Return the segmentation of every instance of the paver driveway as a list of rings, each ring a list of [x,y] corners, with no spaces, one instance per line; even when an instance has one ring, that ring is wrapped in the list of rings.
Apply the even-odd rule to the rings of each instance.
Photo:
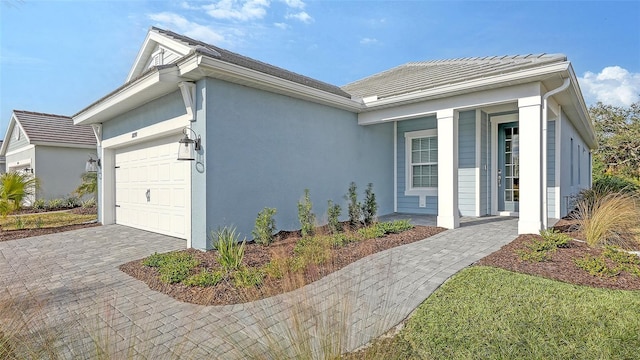
[[[144,284],[119,271],[118,265],[150,254],[185,248],[185,241],[117,225],[103,226],[0,243],[0,300],[3,305],[0,311],[21,306],[30,322],[30,331],[40,330],[38,339],[54,339],[53,344],[64,358],[96,358],[104,351],[111,358],[251,358],[279,358],[291,356],[296,351],[293,345],[333,337],[341,348],[352,350],[380,335],[403,320],[442,283],[453,274],[516,238],[517,220],[508,218],[485,218],[466,222],[458,229],[447,231],[427,239],[367,257],[315,283],[290,293],[250,303],[230,306],[202,306],[183,303],[151,290]],[[17,326],[0,312],[1,319],[6,326]],[[287,336],[291,328],[303,329]]]

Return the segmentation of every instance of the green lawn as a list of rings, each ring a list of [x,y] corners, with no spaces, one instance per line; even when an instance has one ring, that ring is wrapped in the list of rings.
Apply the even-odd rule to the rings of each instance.
[[[402,331],[395,338],[378,342],[364,354],[360,353],[354,358],[421,359],[635,359],[640,358],[640,291],[605,290],[569,284],[494,268],[476,266],[462,271],[447,282],[421,305]]]
[[[56,227],[85,223],[86,222],[97,219],[97,214],[79,215],[66,211],[61,212],[47,212],[31,214],[17,215],[9,215],[4,218],[0,217],[0,225],[3,230],[14,230],[22,228],[26,229]]]

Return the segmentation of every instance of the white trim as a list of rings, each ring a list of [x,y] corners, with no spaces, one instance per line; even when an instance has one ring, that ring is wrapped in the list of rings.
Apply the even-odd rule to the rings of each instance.
[[[13,168],[22,167],[27,166],[31,166],[32,162],[32,159],[30,158],[26,158],[21,160],[12,162],[6,164],[7,168],[7,171],[13,171],[12,167]]]
[[[195,115],[196,97],[196,87],[195,83],[189,82],[180,82],[178,85],[180,89],[185,106],[186,112],[191,118],[190,121],[196,121]]]
[[[142,46],[139,51],[125,82],[128,82],[138,76],[146,70],[145,68],[156,46],[161,47],[161,45],[166,49],[183,56],[187,54],[191,51],[190,47],[176,40],[170,38],[154,31],[149,31],[147,34]]]
[[[394,122],[393,131],[393,141],[394,147],[393,154],[394,158],[393,163],[394,169],[393,167],[394,177],[394,212],[398,212],[398,168],[397,170],[398,164],[397,158],[398,154],[397,147],[398,146],[397,141],[397,122]]]
[[[420,196],[420,204],[425,204],[426,199],[422,198],[428,196],[438,196],[438,187],[420,188],[413,188],[412,183],[412,167],[410,157],[411,159],[411,140],[416,138],[433,137],[437,138],[438,134],[437,129],[431,129],[427,130],[423,130],[407,132],[404,133],[405,143],[405,187],[404,196]]]
[[[30,150],[35,148],[35,145],[30,144],[28,145],[27,145],[12,151],[6,153],[5,156],[11,156],[20,153],[24,151]]]
[[[476,138],[476,144],[475,153],[476,157],[475,166],[475,190],[476,196],[475,201],[476,205],[475,208],[475,215],[479,217],[481,214],[480,202],[481,176],[482,171],[481,170],[482,165],[481,162],[481,111],[477,108],[475,112]]]
[[[498,125],[503,123],[518,122],[518,113],[512,113],[514,114],[509,114],[493,116],[489,113],[488,116],[491,126],[491,165],[492,173],[490,174],[491,188],[491,215],[500,215],[498,208],[498,188],[497,184],[498,156]]]
[[[71,143],[49,142],[42,142],[38,141],[31,143],[35,146],[40,146],[61,147],[70,148],[91,149],[95,149],[97,145],[93,145],[75,144]]]
[[[108,139],[102,140],[102,148],[113,148],[133,145],[133,144],[163,137],[174,133],[178,130],[182,130],[186,126],[188,126],[190,119],[189,115],[184,115],[167,120],[124,134]]]
[[[562,108],[560,105],[558,111],[558,116],[556,120],[555,129],[555,139],[556,143],[555,156],[555,202],[556,214],[555,218],[559,219],[562,217],[561,200],[561,170],[562,152],[561,154],[562,146],[561,140],[562,124]]]
[[[102,124],[100,123],[98,124],[93,124],[91,125],[94,135],[96,138],[97,146],[101,146],[102,140]]]

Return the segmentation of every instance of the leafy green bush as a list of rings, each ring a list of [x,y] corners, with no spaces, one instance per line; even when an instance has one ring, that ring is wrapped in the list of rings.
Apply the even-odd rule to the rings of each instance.
[[[64,199],[57,198],[55,199],[50,199],[47,203],[47,207],[54,210],[56,209],[60,209],[64,207],[65,203]]]
[[[259,212],[255,222],[255,226],[252,234],[256,243],[264,245],[268,245],[273,242],[274,238],[274,233],[276,229],[275,221],[274,216],[277,212],[275,208],[265,208]]]
[[[68,208],[72,208],[79,207],[81,204],[81,202],[79,198],[72,196],[66,198],[62,201],[64,202],[63,206]]]
[[[330,238],[331,240],[331,245],[334,247],[341,247],[353,242],[357,242],[359,239],[351,233],[335,233],[337,234],[332,234]]]
[[[162,253],[160,254],[156,252],[155,253],[151,255],[144,259],[142,263],[144,266],[153,267],[159,267],[167,261],[167,258],[171,256],[170,253]]]
[[[46,208],[46,202],[45,200],[40,198],[41,199],[37,199],[33,202],[32,207],[34,209],[42,210]]]
[[[540,234],[545,241],[547,243],[551,246],[558,248],[565,248],[569,247],[569,242],[571,241],[571,237],[554,229],[546,229],[540,231]]]
[[[225,273],[221,271],[208,271],[204,270],[199,273],[191,276],[184,280],[183,284],[187,286],[194,286],[205,287],[214,286],[221,282],[224,278]]]
[[[298,216],[301,226],[301,230],[303,238],[304,237],[313,235],[314,231],[315,221],[315,215],[312,211],[312,203],[310,199],[309,189],[304,189],[304,196],[302,201],[298,202]]]
[[[357,201],[357,187],[355,182],[351,182],[348,191],[347,195],[345,195],[345,198],[348,202],[348,209],[349,221],[352,226],[356,226],[356,225],[360,224],[361,219],[362,215],[362,208],[361,204]]]
[[[603,258],[588,255],[584,257],[579,259],[575,259],[574,262],[578,267],[586,271],[590,274],[596,276],[601,276],[612,277],[618,275],[619,271],[615,269],[608,266]]]
[[[306,237],[297,242],[294,248],[294,254],[302,260],[304,264],[322,264],[329,260],[331,255],[332,238],[327,236],[314,236],[310,237]]]
[[[395,234],[400,233],[407,230],[413,229],[414,227],[410,222],[410,220],[395,220],[390,222],[382,222],[376,223],[376,227],[380,228],[386,234]]]
[[[611,246],[607,246],[604,250],[602,255],[607,258],[608,258],[617,263],[621,264],[640,265],[640,257],[634,254],[623,251]]]
[[[90,208],[98,206],[95,198],[90,198],[90,199],[83,201],[81,205],[83,209],[84,208]]]
[[[232,273],[233,282],[235,287],[242,287],[246,288],[251,287],[255,287],[259,285],[263,282],[265,275],[261,269],[243,267],[238,270]]]
[[[161,254],[155,253],[143,260],[143,265],[158,268],[161,281],[170,284],[180,282],[187,278],[191,270],[192,269],[199,265],[199,261],[193,258],[190,254],[182,252],[173,252]]]
[[[369,183],[365,192],[365,199],[362,205],[362,212],[364,224],[367,226],[373,224],[376,218],[378,207],[375,196],[373,192],[373,184]]]
[[[24,222],[22,218],[18,216],[16,216],[15,219],[15,228],[18,230],[24,229],[26,224]]]
[[[339,220],[340,215],[342,210],[339,204],[335,204],[330,200],[328,200],[327,217],[328,215],[328,225],[329,231],[333,234],[339,233],[342,229],[342,225]]]
[[[358,229],[358,234],[360,234],[364,239],[368,239],[379,238],[385,235],[385,231],[381,228],[375,225],[371,225],[373,226],[369,226]]]
[[[520,258],[525,261],[538,262],[550,261],[554,252],[559,248],[564,248],[569,247],[570,237],[551,229],[541,230],[540,233],[542,240],[535,240],[526,246],[527,250],[517,250],[516,252]]]
[[[289,263],[288,259],[280,258],[273,258],[267,264],[263,266],[263,270],[266,276],[270,278],[277,279],[282,279],[285,274],[289,272]]]
[[[211,232],[212,241],[216,250],[218,251],[217,260],[225,271],[230,271],[239,269],[241,265],[245,249],[246,239],[240,242],[239,238],[239,234],[236,233],[235,227],[225,227],[215,232]]]
[[[20,210],[25,199],[35,194],[39,186],[39,180],[31,175],[27,173],[11,171],[0,175],[0,212],[2,216],[6,216],[13,211]]]

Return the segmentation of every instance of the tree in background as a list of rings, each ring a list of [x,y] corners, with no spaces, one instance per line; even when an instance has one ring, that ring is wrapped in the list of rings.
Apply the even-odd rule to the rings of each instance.
[[[593,171],[594,179],[607,175],[618,176],[640,182],[640,100],[627,108],[608,105],[599,102],[588,109],[594,125],[599,147],[593,153]]]
[[[80,197],[87,195],[92,195],[96,198],[98,188],[97,187],[97,172],[86,172],[81,175],[82,182],[80,186],[74,192]]]

